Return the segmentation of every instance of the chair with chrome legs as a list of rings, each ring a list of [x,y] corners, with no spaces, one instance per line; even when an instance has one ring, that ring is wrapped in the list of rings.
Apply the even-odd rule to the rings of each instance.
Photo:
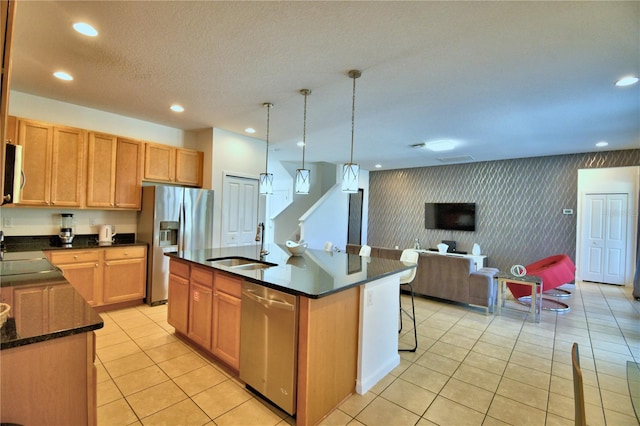
[[[571,355],[572,359],[573,377],[574,396],[575,416],[575,426],[586,426],[585,406],[584,395],[582,371],[580,366],[578,344],[574,341],[572,348]]]
[[[415,352],[417,348],[417,333],[415,313],[414,292],[411,284],[416,275],[419,256],[419,253],[411,249],[406,249],[401,253],[400,261],[406,264],[415,264],[416,267],[403,272],[400,277],[400,291],[403,287],[408,287],[409,292],[411,297],[412,309],[411,313],[410,313],[402,307],[402,299],[400,296],[400,305],[399,318],[400,326],[398,332],[402,332],[402,315],[403,313],[409,317],[413,322],[414,344],[413,348],[408,348],[398,349],[401,351]]]

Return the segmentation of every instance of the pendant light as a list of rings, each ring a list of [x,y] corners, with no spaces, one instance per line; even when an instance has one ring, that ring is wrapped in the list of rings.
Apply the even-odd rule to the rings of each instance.
[[[265,172],[260,174],[259,187],[259,193],[262,194],[269,195],[273,194],[273,174],[268,173],[268,163],[269,141],[270,110],[274,105],[271,103],[263,103],[263,107],[266,107],[267,111],[266,143],[266,153],[265,168]]]
[[[305,153],[306,143],[306,122],[307,100],[307,96],[311,94],[311,90],[307,89],[301,89],[300,92],[304,97],[304,108],[303,123],[302,156],[302,164],[301,168],[297,169],[296,172],[295,193],[300,194],[309,194],[310,186],[310,170],[304,168]]]
[[[349,77],[353,79],[352,105],[351,136],[351,149],[350,162],[344,164],[343,168],[342,185],[342,191],[346,193],[358,193],[359,169],[359,165],[353,162],[354,129],[355,117],[356,79],[361,76],[361,71],[357,70],[352,70],[348,72]]]

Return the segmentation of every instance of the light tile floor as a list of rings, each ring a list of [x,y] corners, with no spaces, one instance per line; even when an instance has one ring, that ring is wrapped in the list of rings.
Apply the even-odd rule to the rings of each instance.
[[[501,316],[486,315],[479,309],[420,298],[416,299],[419,345],[416,353],[401,352],[401,364],[365,395],[354,394],[322,422],[330,425],[572,425],[574,416],[570,347],[578,341],[585,385],[586,413],[589,425],[639,425],[631,403],[626,376],[626,360],[640,362],[640,303],[631,297],[631,288],[580,282],[563,286],[573,291],[573,297],[564,300],[571,306],[571,312],[559,314],[543,311],[541,323],[532,323],[525,307],[510,299]],[[239,380],[174,336],[173,329],[166,321],[166,306],[150,307],[145,305],[101,314],[106,326],[97,332],[98,425],[295,425],[295,420],[248,392]],[[405,321],[401,344],[409,341],[412,326]]]

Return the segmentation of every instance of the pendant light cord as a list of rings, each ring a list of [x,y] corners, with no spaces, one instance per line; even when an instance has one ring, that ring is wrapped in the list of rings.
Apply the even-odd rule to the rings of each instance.
[[[263,106],[267,108],[267,116],[266,137],[266,154],[265,169],[265,173],[268,173],[268,167],[269,145],[269,139],[270,117],[270,108],[274,105],[271,103],[264,103]]]
[[[303,89],[304,99],[304,104],[303,125],[303,137],[302,158],[302,169],[304,169],[305,160],[306,138],[306,127],[307,101],[307,97],[310,92],[309,90],[305,89]]]
[[[361,71],[357,70],[351,70],[348,74],[353,80],[352,103],[352,109],[351,132],[351,144],[350,163],[353,163],[354,137],[355,119],[355,112],[356,90],[356,79],[361,76]]]

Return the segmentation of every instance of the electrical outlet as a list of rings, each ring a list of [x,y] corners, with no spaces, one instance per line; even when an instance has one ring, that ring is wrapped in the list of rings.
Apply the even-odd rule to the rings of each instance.
[[[90,218],[89,221],[90,226],[96,226],[97,220],[96,222],[96,218]]]
[[[373,295],[372,291],[368,291],[367,293],[366,291],[366,306],[369,307],[373,306]]]
[[[12,228],[13,226],[13,218],[8,217],[4,217],[6,218],[3,218],[3,227],[6,228]]]

